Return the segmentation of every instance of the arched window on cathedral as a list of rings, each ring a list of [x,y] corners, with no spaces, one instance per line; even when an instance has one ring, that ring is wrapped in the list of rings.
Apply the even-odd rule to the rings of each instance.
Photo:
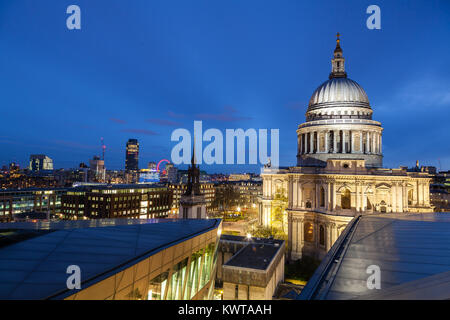
[[[320,245],[324,246],[325,244],[325,230],[323,226],[321,225],[320,224],[319,233],[319,241]]]
[[[344,209],[351,209],[351,196],[350,191],[349,189],[345,189],[341,195],[341,208]]]
[[[314,240],[313,226],[312,223],[306,222],[304,225],[304,241],[309,242],[313,242]]]
[[[382,213],[386,213],[386,203],[383,199],[380,203],[380,210]]]
[[[319,203],[320,207],[325,207],[325,192],[323,187],[320,187],[320,192]]]

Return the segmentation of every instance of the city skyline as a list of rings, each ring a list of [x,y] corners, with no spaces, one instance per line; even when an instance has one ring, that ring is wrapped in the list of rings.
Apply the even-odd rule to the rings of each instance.
[[[415,161],[444,170],[450,169],[449,133],[446,122],[450,115],[450,103],[447,56],[450,48],[448,41],[450,31],[449,4],[443,1],[396,3],[380,1],[382,13],[382,30],[368,30],[365,25],[367,2],[353,1],[337,4],[330,1],[318,4],[289,1],[283,8],[255,2],[219,4],[202,1],[192,4],[179,2],[175,5],[137,1],[132,4],[79,1],[83,16],[82,30],[70,31],[65,26],[66,4],[38,4],[24,1],[0,4],[0,84],[2,88],[4,118],[9,120],[0,128],[0,165],[18,161],[22,168],[27,167],[30,154],[45,154],[54,160],[54,168],[76,168],[80,162],[86,163],[95,155],[101,156],[101,137],[106,144],[105,165],[107,169],[125,169],[124,147],[129,138],[140,141],[139,162],[144,164],[170,157],[171,148],[177,143],[170,141],[170,135],[176,128],[186,128],[192,132],[194,120],[202,120],[205,128],[217,128],[222,131],[228,128],[280,128],[280,166],[294,166],[296,161],[296,127],[305,120],[305,114],[311,94],[328,76],[336,32],[340,32],[349,77],[356,79],[366,91],[378,120],[384,124],[383,141],[384,166],[396,168],[401,165],[412,167]],[[202,165],[201,169],[210,172],[258,172],[261,165]]]

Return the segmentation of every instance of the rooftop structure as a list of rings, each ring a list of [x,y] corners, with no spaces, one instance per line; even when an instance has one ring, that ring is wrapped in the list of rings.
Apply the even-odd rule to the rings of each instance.
[[[249,238],[237,236],[223,235],[220,241],[220,246],[219,250],[222,254],[222,259],[218,258],[221,263],[225,262],[220,273],[221,280],[223,283],[223,300],[271,300],[277,287],[284,279],[284,262],[285,242],[282,240],[278,240],[259,238]]]

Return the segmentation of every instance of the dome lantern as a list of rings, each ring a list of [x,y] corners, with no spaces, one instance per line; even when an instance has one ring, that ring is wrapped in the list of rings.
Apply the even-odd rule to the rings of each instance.
[[[332,71],[329,76],[329,79],[336,78],[346,78],[347,76],[346,72],[345,71],[345,60],[343,57],[343,52],[340,46],[340,34],[338,33],[337,32],[336,47],[334,51],[334,57],[332,60]]]

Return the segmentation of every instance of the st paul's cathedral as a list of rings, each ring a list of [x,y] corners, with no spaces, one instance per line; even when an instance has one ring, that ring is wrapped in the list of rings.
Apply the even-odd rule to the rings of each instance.
[[[383,168],[382,139],[383,128],[380,122],[373,120],[373,110],[364,89],[356,82],[348,78],[345,69],[345,61],[338,34],[337,42],[332,61],[332,70],[328,79],[315,90],[310,100],[306,114],[306,121],[297,127],[297,166],[285,168],[272,168],[268,166],[262,169],[263,193],[259,205],[259,223],[267,227],[272,224],[272,209],[275,195],[282,193],[288,200],[287,214],[288,236],[290,258],[294,260],[306,255],[313,256],[320,259],[326,254],[350,220],[361,214],[403,213],[408,212],[431,212],[429,189],[431,178],[428,173],[418,170],[410,171],[405,167],[394,169]]]

